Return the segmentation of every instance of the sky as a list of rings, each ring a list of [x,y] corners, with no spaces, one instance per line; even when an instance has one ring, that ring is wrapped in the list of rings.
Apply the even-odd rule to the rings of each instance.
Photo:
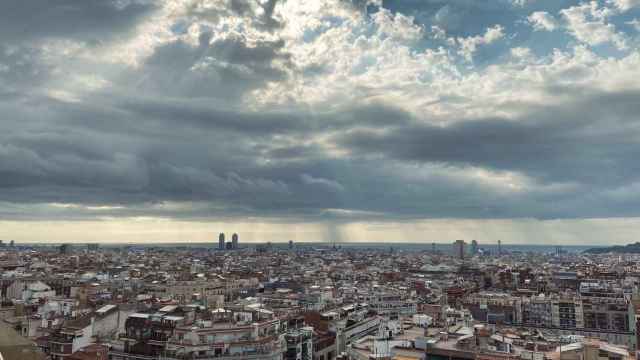
[[[0,2],[0,239],[22,242],[216,242],[218,232],[239,233],[241,242],[289,241],[453,242],[457,238],[487,243],[600,244],[635,242],[640,236],[640,60],[640,0],[569,1],[563,0],[27,0]]]

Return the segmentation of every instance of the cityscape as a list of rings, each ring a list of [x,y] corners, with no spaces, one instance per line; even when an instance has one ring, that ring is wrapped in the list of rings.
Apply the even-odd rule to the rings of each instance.
[[[603,248],[574,251],[558,246],[532,251],[499,242],[490,248],[476,240],[417,246],[379,246],[283,242],[245,245],[236,233],[225,243],[225,233],[219,233],[218,241],[191,247],[142,245],[113,246],[96,244],[24,245],[13,242],[0,242],[2,305],[0,309],[2,324],[0,350],[5,359],[109,359],[118,360],[161,359],[281,359],[310,360],[355,359],[635,359],[640,340],[639,254],[612,252],[602,253]]]
[[[640,0],[0,0],[0,360],[640,360],[640,67]]]

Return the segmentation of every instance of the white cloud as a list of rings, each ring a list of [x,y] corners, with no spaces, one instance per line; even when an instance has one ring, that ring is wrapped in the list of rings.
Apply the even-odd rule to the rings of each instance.
[[[634,27],[636,31],[640,32],[640,20],[637,18],[627,22],[625,23]]]
[[[534,12],[527,18],[529,22],[536,31],[552,31],[556,29],[558,25],[557,21],[552,15],[547,12],[543,11]]]
[[[378,34],[384,37],[389,37],[401,41],[407,41],[409,42],[419,40],[423,34],[422,28],[415,25],[413,17],[410,17],[399,14],[394,15],[388,10],[382,9],[371,16],[374,23],[377,27]]]
[[[344,186],[336,181],[324,178],[314,177],[308,174],[302,174],[301,179],[305,184],[313,186],[318,186],[326,188],[332,191],[340,192],[345,190]]]
[[[636,7],[640,7],[640,0],[608,0],[607,2],[612,5],[614,6],[622,12],[625,12],[631,9]]]
[[[457,38],[460,45],[459,54],[464,57],[467,61],[471,61],[474,54],[477,50],[478,46],[490,44],[498,40],[503,38],[505,36],[504,29],[501,25],[496,25],[487,29],[484,35],[479,35],[471,37],[463,38]]]
[[[535,0],[511,0],[512,4],[516,6],[523,7],[524,7],[535,2]]]
[[[487,67],[471,70],[455,55],[460,55],[469,61],[480,46],[493,43],[507,36],[503,27],[499,25],[490,28],[483,34],[466,38],[451,38],[439,26],[429,30],[429,38],[443,46],[438,48],[416,51],[413,46],[413,37],[387,37],[378,29],[378,25],[350,9],[318,6],[316,10],[299,7],[300,13],[282,8],[284,15],[291,17],[282,30],[287,36],[286,51],[291,54],[296,69],[314,68],[318,71],[308,75],[294,70],[286,81],[272,83],[251,93],[246,99],[256,108],[267,106],[306,106],[322,111],[339,109],[355,102],[362,103],[379,102],[390,104],[433,122],[442,122],[471,117],[496,116],[514,117],[526,110],[525,105],[554,104],[575,98],[573,93],[550,94],[549,89],[555,86],[582,86],[595,89],[621,90],[639,87],[632,79],[640,76],[640,59],[636,51],[618,59],[601,57],[583,45],[551,51],[549,55],[537,57],[528,48],[516,47],[510,50],[510,57]],[[567,9],[562,15],[573,18],[580,14],[589,21],[605,21],[612,11],[593,4],[586,4],[579,7]],[[311,24],[317,35],[311,39],[304,39],[304,31],[294,30],[302,24]],[[602,35],[587,33],[576,20],[573,24],[579,37]],[[331,26],[324,26],[325,18],[340,19]],[[407,22],[405,26],[414,26],[412,32],[417,34],[423,29]],[[605,40],[597,38],[588,40],[590,45]],[[287,2],[282,5],[297,8],[296,2]],[[392,14],[385,14],[385,19],[392,23]]]
[[[269,84],[266,88],[259,89],[246,98],[252,102],[257,100],[261,104],[304,104],[318,106],[326,110],[356,101],[363,102],[402,100],[405,90],[417,82],[427,81],[431,78],[438,79],[457,70],[450,60],[450,55],[446,49],[430,49],[419,51],[413,49],[414,41],[424,33],[422,27],[413,23],[410,18],[384,11],[370,19],[351,7],[345,7],[345,1],[331,2],[312,2],[313,6],[302,6],[297,2],[286,2],[278,9],[285,19],[281,34],[285,39],[286,46],[284,50],[291,55],[291,60],[296,69],[316,69],[311,75],[293,71],[288,81]],[[306,34],[313,33],[313,37],[305,37],[305,27],[311,25]],[[398,26],[403,30],[398,33]]]
[[[252,27],[251,23],[224,12],[212,22],[203,7],[216,6],[214,13],[225,10],[216,2],[198,1],[194,17],[185,18],[189,1],[174,1],[158,11],[163,17],[148,20],[164,30],[179,19],[188,20],[188,31],[180,36],[188,43],[195,42],[205,27],[211,28],[212,40],[233,36],[244,39],[250,44],[260,40],[284,40],[283,52],[289,55],[292,66],[282,67],[288,75],[246,94],[243,100],[248,107],[258,110],[271,106],[293,107],[306,106],[323,111],[338,109],[356,102],[364,104],[378,102],[390,104],[414,114],[430,118],[437,122],[466,117],[499,115],[512,116],[521,110],[503,105],[510,102],[540,103],[546,101],[556,102],[561,97],[548,95],[546,89],[553,84],[586,84],[593,80],[593,86],[625,87],[638,72],[631,66],[637,62],[633,53],[626,59],[603,59],[582,46],[554,52],[548,56],[537,58],[529,49],[517,46],[511,50],[506,62],[495,63],[487,68],[470,71],[456,54],[469,62],[481,46],[494,43],[507,36],[505,28],[498,24],[489,28],[482,34],[465,38],[448,37],[445,31],[437,27],[430,28],[427,37],[443,47],[416,50],[415,43],[426,31],[413,18],[382,9],[369,18],[361,10],[341,0],[328,0],[307,3],[291,2],[278,3],[274,15],[283,25],[271,32]],[[577,38],[590,45],[611,39],[623,41],[607,21],[614,11],[591,2],[561,11]],[[547,29],[561,25],[547,12],[536,12],[529,15],[529,21]],[[77,86],[55,84],[53,89],[67,91],[49,94],[65,101],[78,100],[68,95],[77,93]],[[146,30],[157,27],[141,24],[131,39],[145,39]],[[96,79],[110,87],[108,75],[92,74],[90,79]],[[194,69],[203,62],[218,60],[205,57],[194,64]],[[124,39],[124,49],[133,43]],[[236,66],[219,61],[219,66]],[[122,46],[114,44],[113,49],[123,50]],[[528,88],[527,92],[517,91],[524,86]],[[580,73],[583,78],[572,75]],[[597,31],[589,32],[593,26]]]
[[[531,61],[534,57],[530,48],[522,47],[515,47],[510,50],[512,56],[516,59],[527,61]]]
[[[590,45],[598,45],[606,43],[611,43],[621,50],[626,49],[627,47],[625,36],[621,33],[617,32],[615,27],[612,23],[608,22],[608,18],[612,13],[612,9],[605,7],[600,8],[597,2],[593,1],[590,3],[586,3],[568,8],[560,11],[567,22],[567,29],[577,40]]]
[[[75,94],[68,91],[63,90],[59,89],[51,89],[46,92],[49,97],[56,100],[63,102],[70,103],[79,103],[82,101],[80,97]]]
[[[171,54],[207,48],[203,38],[211,43],[236,38],[250,49],[262,40],[277,41],[288,63],[281,64],[286,76],[270,78],[241,99],[248,108],[261,112],[275,109],[293,117],[337,114],[336,110],[351,110],[354,105],[381,104],[390,105],[415,117],[411,120],[443,124],[475,118],[500,117],[517,120],[534,106],[573,103],[586,93],[607,93],[640,89],[640,55],[637,50],[611,55],[602,55],[588,46],[610,42],[621,48],[631,42],[615,30],[614,21],[621,8],[603,7],[594,2],[566,9],[556,18],[544,11],[530,13],[528,20],[535,30],[553,31],[565,25],[580,43],[557,49],[548,49],[546,56],[537,45],[534,52],[507,31],[511,25],[496,25],[475,36],[456,38],[435,26],[426,31],[414,18],[382,9],[369,14],[343,0],[277,2],[274,16],[282,25],[267,30],[236,14],[225,13],[227,1],[170,2],[154,16],[146,17],[128,37],[92,48],[81,42],[47,42],[42,49],[45,62],[56,70],[41,88],[50,97],[75,107],[104,106],[92,92],[113,101],[113,93],[126,93],[132,103],[140,100],[135,75],[144,74],[146,65],[168,72],[175,70],[175,79],[180,79],[179,66],[145,62],[149,55],[168,56],[157,49],[171,43],[181,44]],[[557,191],[558,186],[541,181],[524,173],[476,168],[428,168],[423,171],[398,167],[398,171],[389,171],[394,177],[417,176],[415,184],[453,183],[455,179],[466,179],[465,186],[476,185],[505,197],[526,195],[540,191]],[[181,173],[189,178],[206,179],[214,188],[261,192],[263,188],[275,193],[289,194],[287,185],[259,177],[253,182],[248,178],[217,176],[195,171]],[[327,162],[350,156],[347,149],[332,141],[332,128],[319,127],[317,132],[274,138],[273,143],[290,141],[292,146],[303,142],[318,146],[319,157],[328,156]],[[196,54],[185,61],[190,72],[229,70],[246,77],[257,76],[255,68],[213,53]],[[350,182],[331,173],[302,168],[293,178],[308,188],[328,189],[337,193],[353,187]],[[470,66],[470,62],[482,46],[500,41],[507,36],[515,45],[510,49],[499,48],[490,65]],[[122,161],[128,177],[140,167],[136,161]],[[358,216],[368,212],[337,208],[326,212]],[[205,88],[197,96],[215,103],[217,97]],[[269,150],[262,139],[254,140],[255,149]],[[143,171],[130,188],[146,183]],[[88,209],[103,212],[116,208],[97,205]],[[175,92],[170,95],[181,100],[191,95]],[[364,116],[359,125],[365,127],[372,126]],[[208,81],[196,74],[194,81]],[[92,178],[86,174],[85,183],[92,183]],[[228,107],[241,105],[229,100]],[[160,96],[166,89],[158,86]],[[638,20],[629,23],[637,28]]]

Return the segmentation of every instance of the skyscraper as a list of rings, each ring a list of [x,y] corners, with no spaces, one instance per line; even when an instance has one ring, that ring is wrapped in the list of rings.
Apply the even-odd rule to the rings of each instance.
[[[460,259],[464,259],[465,249],[465,244],[464,240],[456,240],[453,245],[454,251],[455,256],[459,258]]]
[[[220,233],[219,236],[219,247],[218,245],[219,250],[225,250],[225,237],[224,233]]]
[[[71,248],[69,244],[61,244],[58,248],[60,254],[69,254],[70,252],[70,248]]]
[[[238,249],[238,234],[236,233],[235,232],[232,236],[232,249]]]
[[[478,242],[476,240],[472,240],[471,245],[471,255],[476,255],[478,252]]]

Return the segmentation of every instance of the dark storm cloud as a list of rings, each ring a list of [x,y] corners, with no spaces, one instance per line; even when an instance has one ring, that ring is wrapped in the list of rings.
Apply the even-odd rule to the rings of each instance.
[[[444,163],[459,166],[475,166],[507,171],[519,171],[546,182],[569,181],[605,186],[624,183],[640,176],[640,167],[631,160],[640,149],[638,119],[640,113],[639,92],[626,92],[585,96],[583,100],[563,105],[532,109],[529,115],[514,120],[500,119],[474,119],[457,122],[444,127],[415,122],[410,126],[396,128],[385,132],[366,130],[356,130],[340,136],[338,141],[348,148],[362,154],[380,154],[388,158],[409,161]]]
[[[194,120],[193,107],[175,107],[170,109],[157,103],[111,108],[107,105],[94,105],[70,104],[48,101],[24,121],[6,123],[12,130],[0,133],[0,198],[5,201],[34,202],[69,202],[85,204],[126,204],[155,203],[165,201],[203,201],[220,202],[233,208],[243,209],[245,214],[281,208],[313,208],[318,200],[324,201],[321,205],[328,205],[328,198],[322,194],[333,192],[331,180],[306,174],[314,174],[311,169],[288,174],[286,169],[270,172],[267,166],[257,164],[259,155],[254,148],[255,140],[286,132],[295,127],[297,119],[286,120],[289,116],[214,111],[210,109],[201,117],[197,116],[196,126],[187,126],[185,119]],[[47,122],[38,121],[39,110],[46,110]],[[312,197],[300,196],[305,191],[315,192]],[[304,129],[297,127],[298,134]]]
[[[171,103],[167,101],[156,101],[151,100],[144,102],[126,102],[121,104],[121,108],[129,111],[138,116],[162,120],[172,124],[179,124],[183,126],[193,126],[197,128],[211,128],[220,131],[233,131],[260,136],[269,136],[275,133],[297,132],[308,128],[309,124],[305,122],[303,116],[287,113],[270,113],[256,114],[220,109],[209,105],[186,102]]]
[[[164,123],[166,127],[175,126],[189,127],[203,131],[213,130],[217,132],[233,132],[261,138],[287,134],[310,135],[318,134],[322,132],[355,128],[362,126],[375,126],[379,128],[390,128],[408,124],[412,119],[410,115],[396,108],[378,104],[349,108],[344,111],[316,114],[305,112],[264,111],[259,113],[238,109],[209,101],[201,101],[166,99],[160,100],[146,98],[126,99],[119,99],[109,105],[129,113],[129,115],[147,121]],[[275,144],[283,152],[287,144]],[[262,149],[270,151],[267,146]],[[295,149],[300,145],[293,145]]]
[[[264,138],[286,134],[290,125],[263,128],[259,133],[248,127],[234,126],[231,131],[222,131],[225,125],[205,122],[196,128],[181,125],[182,119],[193,116],[190,108],[167,110],[163,108],[156,112],[137,112],[129,114],[130,109],[105,111],[106,106],[89,106],[77,104],[46,105],[48,122],[39,122],[36,117],[11,124],[11,131],[0,134],[0,201],[26,203],[56,202],[95,205],[123,205],[135,209],[112,211],[120,216],[139,214],[146,205],[169,201],[193,201],[211,203],[197,214],[192,211],[163,211],[173,217],[240,214],[256,216],[327,216],[324,209],[345,208],[366,210],[372,208],[385,211],[413,212],[418,190],[396,191],[382,196],[376,194],[380,186],[390,189],[397,188],[396,180],[387,178],[374,163],[353,162],[347,159],[331,159],[320,146],[308,146],[305,153],[298,152],[296,162],[282,161],[282,147],[292,147],[296,137],[316,134],[312,122],[296,130],[297,135],[283,143],[275,138],[265,143]],[[388,117],[399,111],[378,106],[370,108],[362,107],[349,114],[333,114],[340,126],[361,127],[369,123],[399,123]],[[269,115],[233,113],[229,112],[227,116],[239,123],[269,121]],[[157,121],[158,115],[166,114],[175,122]],[[262,144],[267,151],[257,150],[254,143]],[[322,123],[326,118],[308,117]],[[358,114],[368,114],[364,122]],[[381,115],[378,120],[372,120],[377,113]]]
[[[22,0],[18,1],[0,1],[0,43],[20,43],[32,41],[44,38],[53,38],[70,39],[91,42],[98,42],[106,40],[116,34],[125,32],[135,26],[140,17],[148,14],[156,8],[153,1],[81,0],[83,1],[67,0],[48,1],[44,0]]]
[[[168,43],[156,49],[151,57],[145,61],[144,68],[132,74],[126,74],[127,78],[122,80],[134,83],[139,89],[150,92],[156,92],[160,90],[167,95],[195,97],[211,97],[235,100],[248,91],[258,88],[270,81],[283,80],[286,76],[284,68],[288,67],[288,54],[282,51],[284,43],[280,41],[263,41],[249,46],[243,37],[235,36],[211,42],[211,34],[204,28],[197,47],[180,40]]]
[[[47,78],[48,69],[38,62],[41,53],[38,49],[26,47],[11,46],[0,44],[0,65],[4,70],[0,72],[1,86],[14,88],[19,86],[22,87],[33,86]]]
[[[280,160],[299,160],[312,159],[322,154],[323,152],[321,148],[316,145],[295,145],[289,146],[283,145],[285,146],[278,146],[274,147],[262,146],[258,147],[257,150],[265,152],[269,158]]]
[[[379,105],[361,106],[318,116],[299,111],[295,116],[232,110],[223,111],[189,102],[151,101],[135,97],[95,99],[92,106],[54,102],[45,103],[47,121],[38,121],[38,107],[17,122],[2,123],[10,131],[0,133],[0,201],[38,204],[51,202],[125,206],[102,213],[117,216],[150,215],[195,218],[210,216],[275,216],[304,219],[338,217],[370,219],[373,212],[391,220],[433,217],[492,218],[523,217],[551,218],[636,215],[637,207],[620,195],[640,177],[640,171],[631,158],[638,152],[637,93],[630,93],[592,94],[587,100],[562,106],[536,109],[529,115],[515,120],[495,119],[466,120],[443,127],[427,125],[400,110]],[[468,176],[466,170],[474,167],[521,173],[539,181],[522,191],[509,191]],[[337,133],[337,144],[352,154],[348,157],[333,157],[321,146],[298,141]],[[206,203],[188,210],[153,207],[168,201]],[[71,208],[64,211],[92,216],[93,212]],[[354,213],[329,212],[325,209],[346,209]]]
[[[158,216],[194,218],[247,216],[306,220],[344,218],[349,219],[488,218],[575,218],[601,216],[638,216],[640,199],[631,197],[640,179],[640,167],[633,157],[640,151],[638,121],[640,92],[602,93],[587,87],[548,86],[547,94],[574,95],[562,106],[534,107],[524,103],[503,104],[505,109],[527,110],[528,114],[514,118],[452,119],[447,126],[437,126],[397,105],[369,100],[315,107],[306,105],[302,94],[298,105],[248,106],[251,92],[304,74],[310,68],[297,69],[284,41],[276,36],[257,40],[231,32],[215,37],[210,26],[220,19],[222,12],[195,7],[186,15],[211,22],[195,26],[200,34],[194,45],[181,31],[155,45],[148,57],[140,57],[138,66],[85,64],[81,71],[64,63],[70,59],[46,60],[37,40],[50,37],[88,43],[106,41],[130,30],[157,6],[157,2],[57,1],[36,11],[41,2],[0,3],[0,39],[12,44],[0,47],[0,93],[0,214],[4,218],[92,218],[98,216]],[[451,16],[461,16],[458,25],[447,28],[455,36],[483,34],[486,27],[502,22],[511,22],[532,9],[504,8],[506,2],[475,1],[409,1],[384,3],[430,26],[447,5]],[[254,2],[233,0],[225,10],[272,34],[283,25],[274,14],[275,1],[264,2],[257,13]],[[89,91],[87,83],[71,84],[78,73],[105,77],[108,84]],[[471,101],[466,97],[446,94],[427,94],[459,107]],[[563,79],[580,79],[584,73],[558,74]],[[365,7],[366,1],[353,1],[354,7]],[[327,63],[320,77],[333,69]]]
[[[26,93],[31,92],[38,88],[51,77],[52,66],[41,61],[42,54],[42,50],[34,47],[19,45],[8,45],[0,42],[0,102],[5,101],[19,101],[23,99]]]

